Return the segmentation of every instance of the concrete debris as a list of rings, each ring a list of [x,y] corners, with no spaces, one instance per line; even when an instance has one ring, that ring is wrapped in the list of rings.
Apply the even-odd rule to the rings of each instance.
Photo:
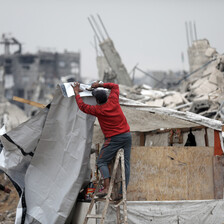
[[[146,102],[146,104],[152,107],[162,107],[164,102],[164,100],[162,99],[158,99],[154,101],[150,101]]]
[[[209,79],[208,79],[210,83],[212,83],[216,85],[218,85],[218,80],[220,77],[221,79],[223,75],[222,72],[218,71],[220,70],[214,69],[210,76],[209,75]]]
[[[193,94],[201,96],[205,94],[208,94],[216,90],[217,90],[217,85],[211,83],[207,80],[204,80],[199,87],[193,90]]]
[[[99,72],[99,78],[103,79],[104,82],[108,82],[112,80],[120,85],[120,102],[125,103],[132,101],[131,106],[139,105],[149,107],[165,107],[185,112],[188,111],[201,114],[210,118],[222,119],[220,113],[220,107],[224,101],[224,85],[223,81],[224,75],[224,56],[218,53],[215,48],[211,47],[209,41],[206,39],[194,40],[188,48],[189,74],[182,72],[183,77],[177,76],[172,76],[172,80],[169,80],[170,86],[165,81],[169,79],[167,72],[156,71],[151,74],[151,72],[146,73],[135,65],[133,72],[133,79],[134,79],[135,68],[136,69],[151,78],[150,85],[133,85],[132,80],[121,60],[120,56],[116,50],[110,37],[106,34],[106,38],[102,40],[98,38],[100,48],[104,56],[97,59],[97,63]],[[95,34],[97,37],[97,33],[91,21],[95,19],[92,16],[89,20]],[[144,76],[144,81],[137,81],[134,83],[144,83],[146,81]],[[104,36],[105,29],[104,27],[102,34]],[[170,89],[161,89],[160,86]],[[112,78],[112,74],[116,75]],[[101,30],[100,25],[98,30]],[[168,85],[164,85],[165,82]]]
[[[205,52],[205,56],[210,57],[214,56],[216,53],[217,53],[215,48],[212,48],[211,47],[207,48],[207,50]]]
[[[192,47],[189,48],[188,52],[190,59],[190,76],[183,80],[175,90],[159,89],[155,89],[148,85],[143,85],[128,87],[120,84],[120,92],[123,97],[122,102],[125,102],[124,98],[133,100],[133,106],[138,104],[134,103],[135,101],[149,107],[165,107],[185,112],[188,111],[208,117],[223,121],[224,121],[224,71],[224,56],[217,53],[215,49],[210,46],[208,40],[197,40],[199,41],[194,41]]]
[[[208,62],[210,59],[205,53],[210,46],[208,40],[205,39],[201,40],[193,41],[192,46],[191,45],[188,49],[189,63],[190,68],[190,72],[194,71],[200,67],[202,65]]]
[[[109,36],[104,25],[103,26],[102,21],[99,15],[98,16],[98,21],[92,16],[88,18],[91,26],[92,27],[95,34],[98,38],[97,39],[99,42],[99,46],[105,58],[105,61],[104,59],[98,60],[97,66],[98,65],[101,71],[100,73],[102,74],[102,68],[108,65],[109,65],[110,69],[110,71],[104,71],[103,78],[104,82],[111,82],[112,80],[124,85],[131,86],[133,85],[130,77],[125,66],[122,61],[120,56],[116,49],[112,40]]]
[[[208,100],[201,100],[197,101],[194,101],[192,105],[191,104],[190,112],[199,113],[202,111],[208,110],[210,108],[211,104],[212,103]]]
[[[177,92],[176,92],[172,95],[171,95],[164,97],[164,102],[165,106],[169,106],[171,104],[175,104],[177,106],[181,104],[183,104],[183,99],[181,94]]]
[[[161,98],[167,95],[166,94],[166,93],[162,91],[154,90],[148,90],[142,89],[141,92],[142,95],[148,96],[153,99]]]
[[[190,84],[189,85],[189,89],[193,91],[194,90],[200,87],[207,79],[206,77],[204,78],[203,78],[196,80]]]

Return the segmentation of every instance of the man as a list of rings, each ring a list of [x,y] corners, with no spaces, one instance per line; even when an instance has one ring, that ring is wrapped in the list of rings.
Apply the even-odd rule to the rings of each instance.
[[[97,196],[102,197],[107,195],[109,188],[110,175],[109,172],[108,165],[112,159],[116,156],[117,151],[122,148],[124,149],[125,168],[126,188],[129,182],[130,170],[130,161],[131,145],[132,141],[130,132],[130,128],[120,106],[119,101],[119,85],[112,83],[108,83],[100,84],[98,81],[92,84],[93,91],[92,94],[96,99],[97,105],[91,105],[85,104],[79,94],[80,90],[80,83],[74,83],[74,86],[72,85],[75,95],[77,104],[82,111],[88,114],[93,115],[97,117],[103,133],[105,137],[105,142],[101,149],[97,162],[98,169],[99,169],[104,180],[104,189],[100,192],[97,193]],[[107,96],[107,92],[103,89],[96,89],[99,87],[107,88],[111,90],[109,97]],[[121,199],[122,193],[120,190],[119,195]]]

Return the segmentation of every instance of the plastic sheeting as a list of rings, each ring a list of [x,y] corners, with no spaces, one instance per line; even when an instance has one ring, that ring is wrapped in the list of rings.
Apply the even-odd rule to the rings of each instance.
[[[128,215],[128,224],[134,224],[138,223],[145,224],[194,224],[222,224],[224,221],[224,200],[197,200],[193,201],[144,201],[146,202],[138,201],[127,201]],[[110,205],[107,215],[105,224],[116,224],[116,210],[113,205]],[[101,213],[105,203],[99,201],[97,208],[97,213]]]
[[[90,179],[89,160],[92,139],[93,125],[95,120],[94,116],[88,115],[79,110],[74,97],[63,97],[66,92],[66,88],[62,89],[64,85],[60,87],[58,86],[49,109],[45,108],[37,115],[1,137],[1,141],[4,147],[0,155],[0,168],[10,177],[17,189],[20,195],[20,201],[17,210],[16,219],[16,223],[38,223],[47,224],[51,223],[58,224],[66,223],[65,222],[71,211],[81,188],[85,181]],[[96,103],[94,97],[84,97],[83,101],[91,105]],[[88,91],[85,96],[92,95]]]
[[[183,112],[167,108],[139,108],[139,110],[145,110],[151,112],[153,112],[159,114],[163,114],[181,119],[183,120],[190,121],[197,124],[205,126],[211,128],[215,130],[221,131],[222,129],[222,122],[217,120],[208,118],[191,112]]]
[[[211,128],[215,130],[221,131],[222,129],[222,122],[217,120],[208,118],[191,112],[184,112],[171,109],[164,107],[158,108],[154,108],[145,104],[132,100],[124,98],[125,97],[120,97],[120,105],[122,105],[128,107],[133,107],[137,110],[140,111],[144,111],[152,113],[159,115],[164,115],[168,117],[172,117],[176,119],[176,122],[169,122],[169,127],[165,127],[168,128],[176,128],[176,123],[180,122],[181,120],[182,124],[182,127],[186,127],[189,126],[189,122],[191,122],[191,126],[200,125]],[[161,128],[161,121],[158,126],[153,127],[155,128],[150,130],[155,130]]]

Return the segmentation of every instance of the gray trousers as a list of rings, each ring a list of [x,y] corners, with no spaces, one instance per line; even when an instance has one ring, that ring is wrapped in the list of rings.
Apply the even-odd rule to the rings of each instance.
[[[103,178],[103,179],[110,178],[110,174],[109,172],[108,165],[111,161],[116,155],[117,151],[122,148],[124,149],[125,170],[126,186],[126,188],[129,182],[130,172],[130,160],[131,150],[132,138],[130,132],[129,132],[121,134],[117,135],[116,135],[109,138],[105,138],[105,140],[104,144],[101,149],[97,162],[98,169],[99,169]]]

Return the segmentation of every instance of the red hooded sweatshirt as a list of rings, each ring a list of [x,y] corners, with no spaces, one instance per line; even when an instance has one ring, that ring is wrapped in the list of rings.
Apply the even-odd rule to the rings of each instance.
[[[117,84],[111,83],[104,83],[103,86],[105,88],[111,89],[111,92],[106,103],[99,105],[91,105],[85,104],[80,96],[81,95],[76,95],[76,101],[81,111],[85,112],[85,113],[93,115],[97,117],[101,127],[102,131],[104,134],[106,138],[116,135],[128,132],[130,131],[130,128],[124,115],[119,103],[119,87]]]

